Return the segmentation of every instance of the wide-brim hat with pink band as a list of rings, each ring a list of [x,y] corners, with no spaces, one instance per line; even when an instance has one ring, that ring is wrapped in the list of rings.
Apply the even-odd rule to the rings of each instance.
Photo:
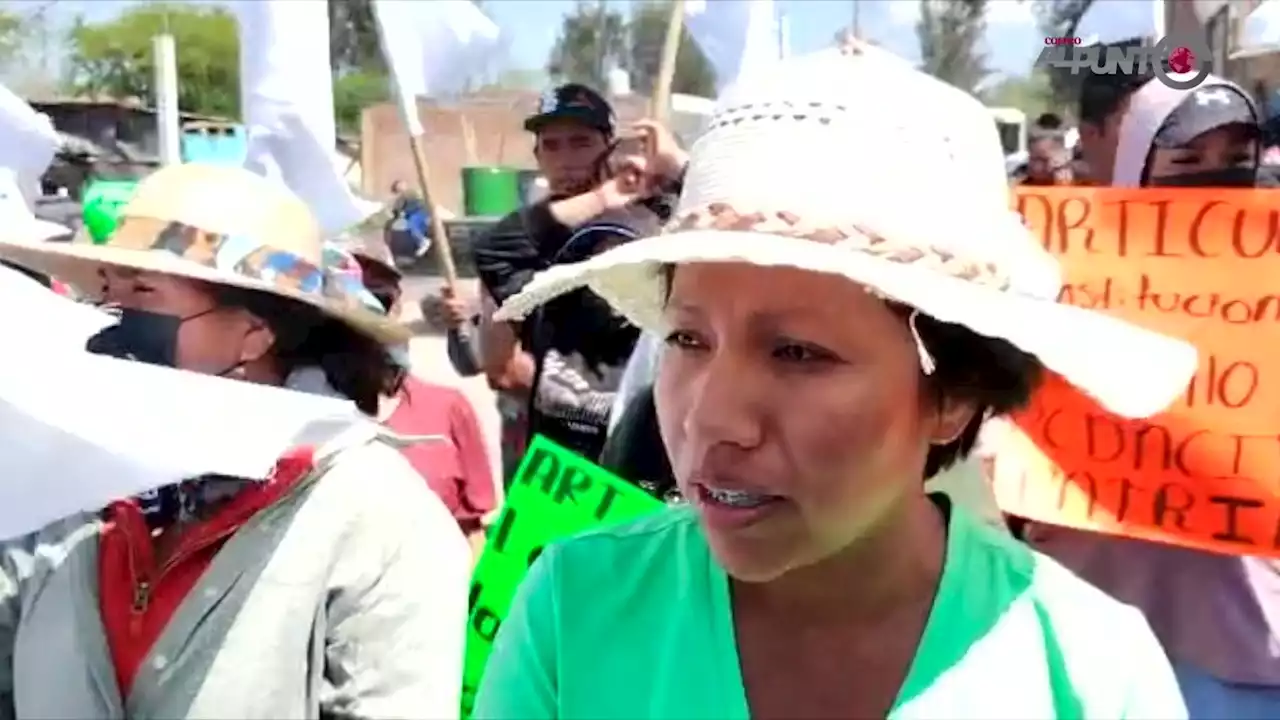
[[[409,340],[409,329],[370,307],[361,281],[326,264],[322,231],[307,204],[282,185],[240,168],[191,163],[162,168],[139,183],[134,195],[121,211],[119,225],[106,244],[96,245],[81,237],[69,244],[0,238],[0,258],[63,280],[89,299],[100,297],[103,290],[102,270],[113,267],[166,274],[273,294],[307,304],[388,346]]]

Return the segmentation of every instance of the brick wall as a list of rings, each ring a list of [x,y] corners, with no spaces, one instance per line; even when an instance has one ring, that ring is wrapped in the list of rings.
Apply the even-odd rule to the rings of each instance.
[[[425,131],[424,149],[429,169],[428,183],[435,203],[456,214],[462,211],[461,169],[469,164],[463,122],[471,125],[475,144],[475,162],[482,165],[499,165],[530,169],[535,167],[530,136],[522,130],[523,120],[537,109],[539,97],[537,93],[515,91],[472,96],[448,105],[419,100],[419,116]],[[386,103],[364,109],[362,120],[361,146],[362,190],[369,197],[386,199],[393,180],[401,179],[416,186],[416,177],[408,139],[394,104]],[[641,118],[648,101],[636,95],[614,99],[621,124]]]

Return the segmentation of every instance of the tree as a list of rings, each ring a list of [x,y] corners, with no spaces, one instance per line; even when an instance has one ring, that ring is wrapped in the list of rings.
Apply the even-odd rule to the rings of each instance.
[[[971,93],[987,75],[984,56],[979,49],[986,27],[985,18],[986,0],[922,0],[917,30],[922,61],[922,70],[956,86]]]
[[[1051,89],[1049,75],[1041,69],[1034,69],[1029,76],[1021,76],[1007,77],[994,84],[985,94],[984,100],[990,105],[997,107],[1012,107],[1025,112],[1030,119],[1056,108]]]
[[[607,68],[616,65],[623,65],[627,52],[627,27],[622,15],[613,10],[607,10],[603,2],[589,3],[585,0],[579,0],[575,10],[563,17],[561,30],[547,61],[547,72],[558,82],[577,82],[602,90],[607,86]]]
[[[1094,0],[1042,0],[1035,5],[1040,28],[1047,37],[1077,37],[1077,32],[1084,16],[1093,5]],[[1077,103],[1081,77],[1072,75],[1068,72],[1058,71],[1048,73],[1050,91],[1055,103],[1062,105]]]
[[[580,82],[601,90],[607,88],[607,69],[617,66],[627,71],[633,88],[639,93],[652,92],[660,64],[671,4],[664,0],[650,0],[634,5],[632,16],[626,20],[616,11],[606,9],[603,3],[590,3],[580,0],[575,10],[564,18],[561,32],[548,60],[547,71],[557,81]],[[716,77],[710,62],[686,30],[682,38],[672,82],[672,91],[708,96],[715,95]]]
[[[482,84],[475,90],[480,93],[516,90],[533,91],[539,91],[547,86],[547,75],[543,70],[533,69],[508,69],[499,73],[493,81]]]
[[[333,86],[333,96],[336,125],[341,132],[356,133],[360,132],[362,112],[364,108],[387,100],[390,96],[390,84],[389,77],[386,73],[373,70],[356,70],[340,74],[335,78]]]
[[[20,57],[27,41],[27,24],[22,16],[6,10],[0,10],[0,70],[8,70]]]
[[[1049,37],[1076,37],[1079,26],[1084,16],[1094,3],[1094,0],[1041,0],[1034,5],[1041,30]]]
[[[330,23],[330,45],[331,63],[336,73],[354,70],[385,70],[385,62],[381,52],[371,0],[328,0]]]
[[[237,23],[232,14],[221,7],[189,4],[156,4],[129,7],[114,20],[90,24],[78,17],[70,35],[71,50],[68,73],[70,89],[78,94],[119,98],[139,98],[155,102],[152,37],[165,31],[174,36],[177,53],[179,105],[184,111],[233,118],[239,115],[239,47]]]
[[[656,82],[669,21],[671,6],[669,2],[650,0],[641,4],[635,5],[629,27],[628,51],[623,67],[628,71],[632,86],[638,92],[650,95]],[[712,97],[716,94],[716,73],[705,54],[686,28],[682,34],[674,69],[671,88],[672,92]]]

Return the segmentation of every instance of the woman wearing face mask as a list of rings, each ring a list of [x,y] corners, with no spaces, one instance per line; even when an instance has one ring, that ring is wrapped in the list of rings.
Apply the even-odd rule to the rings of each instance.
[[[156,365],[349,400],[360,412],[341,433],[317,446],[291,447],[267,480],[197,477],[144,500],[120,500],[101,512],[74,516],[0,546],[0,717],[457,717],[469,563],[467,548],[448,512],[371,418],[402,375],[386,348],[407,338],[405,330],[372,309],[360,283],[324,271],[319,228],[306,206],[288,191],[244,170],[187,164],[160,170],[141,183],[108,244],[0,245],[0,257],[64,279],[92,298],[105,294],[121,308],[120,321],[89,341],[91,350]]]
[[[1210,74],[1195,88],[1181,91],[1167,87],[1154,76],[1142,77],[1089,75],[1083,83],[1079,110],[1080,122],[1079,146],[1088,184],[1123,187],[1164,186],[1253,187],[1259,160],[1258,142],[1260,137],[1257,112],[1251,100],[1238,86]]]
[[[1177,90],[1166,86],[1158,80],[1151,80],[1134,92],[1119,123],[1112,185],[1120,187],[1150,186],[1251,187],[1255,185],[1260,158],[1259,149],[1260,128],[1254,104],[1243,91],[1232,83],[1212,76],[1192,90]]]
[[[520,318],[545,303],[585,286],[664,342],[654,394],[660,432],[686,506],[546,547],[527,576],[497,637],[477,698],[475,718],[1185,718],[1169,666],[1141,617],[923,486],[928,478],[969,454],[985,415],[1005,413],[1024,403],[1047,366],[1121,413],[1139,417],[1159,411],[1179,393],[1195,368],[1194,348],[1086,310],[1057,304],[1058,269],[1010,209],[1003,157],[986,109],[972,97],[902,64],[848,49],[789,59],[747,76],[723,94],[707,131],[694,146],[679,209],[663,235],[634,241],[581,263],[549,269],[501,308],[500,318]],[[867,107],[866,96],[895,100]],[[824,171],[842,167],[841,183]]]
[[[1280,718],[1280,661],[1274,649],[1280,642],[1280,564],[1265,558],[1235,557],[1033,523],[1025,529],[1026,540],[1113,596],[1143,611],[1173,662],[1191,718]],[[1113,185],[1122,186],[1255,187],[1259,161],[1257,116],[1252,102],[1238,86],[1212,76],[1196,89],[1179,91],[1152,80],[1120,100],[1107,124],[1116,129]]]

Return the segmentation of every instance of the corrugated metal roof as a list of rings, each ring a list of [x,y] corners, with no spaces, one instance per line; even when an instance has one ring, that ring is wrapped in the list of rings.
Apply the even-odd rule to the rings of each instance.
[[[144,104],[141,100],[134,98],[117,99],[113,98],[87,98],[65,97],[49,98],[45,99],[28,97],[26,101],[36,109],[42,112],[52,108],[63,107],[117,107],[144,114],[155,114],[156,110]],[[178,114],[182,120],[224,123],[235,123],[236,121],[223,118],[182,111]]]

